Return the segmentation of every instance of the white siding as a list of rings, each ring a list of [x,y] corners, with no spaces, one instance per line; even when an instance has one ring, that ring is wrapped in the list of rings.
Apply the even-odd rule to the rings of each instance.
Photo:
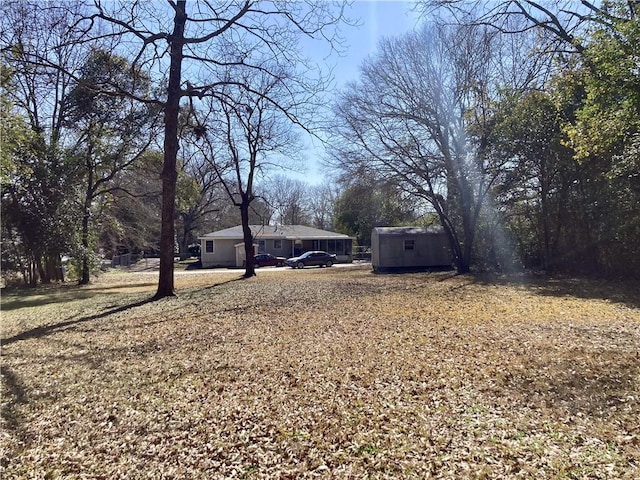
[[[235,265],[235,249],[234,245],[237,241],[226,239],[214,239],[214,253],[208,253],[205,251],[207,239],[201,239],[201,262],[203,268],[209,268],[217,266],[234,267]]]

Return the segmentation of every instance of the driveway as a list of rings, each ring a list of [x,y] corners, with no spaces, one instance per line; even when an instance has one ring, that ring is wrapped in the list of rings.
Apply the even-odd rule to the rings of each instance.
[[[125,271],[140,273],[157,274],[159,270],[159,258],[145,258],[128,267],[121,268]],[[177,268],[173,270],[175,275],[187,275],[215,273],[228,273],[237,274],[243,272],[244,268],[197,268],[189,269]],[[370,262],[357,261],[352,263],[340,263],[334,264],[331,268],[351,268],[364,265],[370,265]],[[256,273],[269,272],[275,272],[285,270],[296,270],[287,266],[282,267],[264,267],[256,268]],[[304,271],[317,270],[324,270],[324,268],[314,267],[306,267]]]

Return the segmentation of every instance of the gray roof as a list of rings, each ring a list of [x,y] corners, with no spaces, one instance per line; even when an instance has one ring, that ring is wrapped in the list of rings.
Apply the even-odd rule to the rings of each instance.
[[[425,234],[440,234],[444,233],[444,228],[440,226],[425,227],[409,226],[404,226],[400,227],[375,227],[374,229],[378,234],[395,235]]]
[[[307,239],[347,239],[352,238],[347,235],[300,225],[250,225],[254,239],[287,239],[294,240],[298,239],[302,240]],[[199,237],[199,239],[243,239],[242,225],[233,227],[209,233]]]

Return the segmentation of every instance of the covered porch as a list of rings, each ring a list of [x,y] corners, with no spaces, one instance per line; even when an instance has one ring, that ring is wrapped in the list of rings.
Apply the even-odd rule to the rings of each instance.
[[[296,238],[291,240],[291,248],[290,257],[296,257],[308,251],[324,251],[331,254],[335,254],[339,262],[352,262],[352,246],[353,240],[349,238],[341,239],[329,238],[323,239],[321,238],[309,239]]]

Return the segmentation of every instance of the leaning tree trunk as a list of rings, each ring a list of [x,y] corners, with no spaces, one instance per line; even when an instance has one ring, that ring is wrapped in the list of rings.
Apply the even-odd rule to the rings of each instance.
[[[160,264],[158,288],[154,298],[161,298],[174,295],[174,276],[175,222],[175,205],[177,174],[176,163],[178,148],[178,117],[181,94],[181,71],[183,55],[183,44],[186,19],[186,0],[177,1],[174,19],[174,28],[170,41],[170,68],[166,102],[164,110],[164,122],[165,130],[163,168],[162,173],[162,205],[160,247]]]
[[[468,273],[470,269],[470,265],[465,255],[463,248],[456,233],[455,228],[450,219],[444,213],[442,209],[438,208],[437,211],[439,216],[440,222],[443,227],[448,239],[452,254],[455,267],[458,274],[463,274]]]
[[[454,184],[450,181],[449,188],[449,198],[445,200],[442,196],[436,195],[430,185],[430,202],[436,211],[441,225],[443,227],[448,239],[453,259],[452,258],[457,274],[464,274],[470,272],[470,255],[465,254],[465,246],[460,242],[459,233],[459,228],[456,224],[454,217],[457,206],[458,199],[455,198],[455,189]]]

